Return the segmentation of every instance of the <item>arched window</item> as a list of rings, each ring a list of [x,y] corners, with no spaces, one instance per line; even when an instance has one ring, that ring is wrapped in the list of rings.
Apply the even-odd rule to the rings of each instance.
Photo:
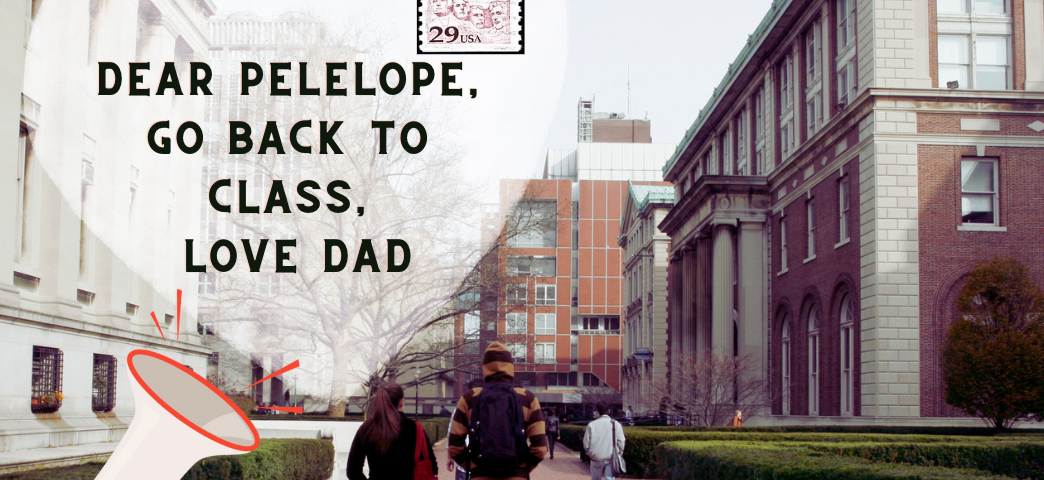
[[[814,306],[810,309],[808,321],[808,333],[809,377],[808,381],[809,393],[809,415],[819,415],[819,324]]]
[[[785,316],[782,323],[781,350],[782,362],[781,360],[782,412],[783,415],[790,415],[790,397],[791,375],[791,338],[789,321]]]
[[[853,376],[854,354],[854,337],[853,333],[854,321],[854,313],[851,296],[846,294],[842,300],[840,311],[840,336],[839,340],[840,350],[840,396],[841,413],[844,417],[853,415],[854,380]]]

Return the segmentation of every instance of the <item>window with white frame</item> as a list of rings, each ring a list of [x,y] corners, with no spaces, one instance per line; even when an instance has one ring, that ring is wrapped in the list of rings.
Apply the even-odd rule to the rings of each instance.
[[[550,313],[537,313],[535,316],[535,334],[556,334],[556,314]]]
[[[734,121],[736,136],[736,151],[737,162],[736,175],[749,175],[748,166],[749,166],[748,157],[748,137],[747,133],[748,127],[747,110],[744,108],[739,111]]]
[[[848,222],[850,198],[849,183],[849,179],[845,177],[838,182],[839,214],[838,222],[839,234],[839,242],[843,242],[849,239]]]
[[[824,94],[822,68],[822,26],[819,20],[813,22],[805,36],[806,87],[805,92],[806,116],[806,124],[808,137],[813,136],[823,125],[823,112]]]
[[[854,383],[853,371],[854,361],[854,311],[850,295],[846,295],[841,302],[840,319],[840,370],[841,374],[840,383],[841,389],[840,393],[841,413],[844,417],[853,415]]]
[[[998,168],[996,159],[962,159],[961,164],[961,187],[962,191],[961,208],[962,223],[980,225],[998,225],[997,204],[997,188]]]
[[[524,200],[518,202],[512,209],[509,222],[515,232],[507,239],[508,247],[515,248],[527,247],[532,248],[552,248],[557,246],[557,202],[553,200]]]
[[[523,305],[527,303],[528,284],[509,284],[505,287],[507,288],[506,297],[507,303],[513,305]]]
[[[815,305],[809,313],[808,326],[808,336],[809,380],[808,384],[809,392],[809,415],[819,415],[819,402],[820,378],[819,374],[820,358],[819,326],[818,318],[815,312]]]
[[[766,140],[764,118],[764,91],[760,87],[755,93],[753,97],[754,119],[754,139],[755,141],[753,166],[755,170],[751,174],[758,175],[764,175],[768,172],[766,163],[767,157],[765,153]]]
[[[794,93],[796,86],[794,79],[794,57],[792,52],[788,52],[782,60],[779,66],[780,104],[780,114],[779,118],[781,154],[783,159],[788,159],[795,145],[795,134]]]
[[[807,259],[815,258],[815,239],[816,235],[815,206],[815,199],[810,199],[806,201],[807,217]]]
[[[212,294],[216,293],[216,274],[213,272],[199,272],[198,294]]]
[[[279,275],[275,273],[262,273],[258,283],[260,294],[264,296],[271,296],[278,295],[280,291]]]
[[[528,318],[527,313],[521,312],[506,313],[506,317],[505,334],[527,334]]]
[[[792,367],[791,359],[792,355],[791,347],[790,322],[785,316],[782,322],[781,347],[781,386],[782,414],[787,415],[791,414],[790,403],[791,377]]]
[[[780,219],[780,263],[781,267],[780,271],[784,272],[788,270],[788,256],[787,233],[787,221],[785,216]]]
[[[838,47],[836,59],[838,104],[839,109],[843,109],[855,98],[858,82],[856,71],[856,43],[855,39],[856,15],[856,0],[837,0],[837,31]]]
[[[556,285],[550,284],[537,284],[535,291],[535,305],[556,305]]]
[[[1003,90],[1011,88],[1011,39],[1014,26],[1008,3],[1004,0],[940,0],[937,5],[938,59],[939,87],[986,90]]]
[[[517,364],[526,363],[527,357],[527,347],[526,343],[520,342],[510,342],[505,345],[512,356],[512,363]]]
[[[724,175],[731,175],[733,172],[733,168],[735,160],[733,156],[732,139],[732,133],[731,129],[727,128],[719,137],[721,172]]]
[[[555,343],[536,343],[534,351],[534,362],[540,364],[551,364],[556,363],[555,348]]]

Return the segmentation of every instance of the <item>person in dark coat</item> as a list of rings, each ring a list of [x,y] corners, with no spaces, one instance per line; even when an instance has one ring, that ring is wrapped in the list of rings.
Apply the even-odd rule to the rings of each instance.
[[[414,477],[415,457],[418,430],[415,422],[402,413],[404,402],[404,393],[402,387],[394,383],[388,383],[378,388],[373,400],[368,418],[360,427],[354,439],[349,453],[347,475],[350,480],[368,480],[363,473],[364,460],[369,463],[369,479],[409,479]],[[433,474],[437,476],[437,466],[430,441],[425,434],[425,443],[427,447],[427,457],[431,462]]]

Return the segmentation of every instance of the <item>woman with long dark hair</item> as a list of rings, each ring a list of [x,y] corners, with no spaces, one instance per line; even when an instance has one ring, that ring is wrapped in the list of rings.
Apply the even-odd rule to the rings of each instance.
[[[437,467],[430,442],[417,423],[409,419],[402,411],[404,404],[404,392],[401,386],[394,383],[387,383],[378,388],[374,396],[369,412],[369,418],[362,424],[353,441],[349,455],[347,472],[349,480],[368,480],[363,473],[364,460],[369,462],[369,479],[413,479],[416,461],[415,450],[418,443],[418,433],[424,435],[424,444],[427,450],[426,457],[431,463],[433,475],[437,475]]]

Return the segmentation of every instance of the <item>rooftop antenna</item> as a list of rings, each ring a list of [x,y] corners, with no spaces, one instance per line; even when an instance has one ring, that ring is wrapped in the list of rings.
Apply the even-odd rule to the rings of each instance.
[[[627,70],[627,118],[631,118],[630,103],[630,86],[629,69],[629,65],[628,63]]]

